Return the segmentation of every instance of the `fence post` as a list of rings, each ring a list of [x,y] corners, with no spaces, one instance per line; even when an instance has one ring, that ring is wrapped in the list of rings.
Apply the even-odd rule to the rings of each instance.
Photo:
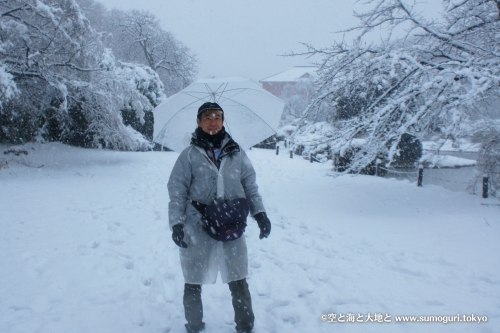
[[[279,155],[279,146],[276,146],[276,155]]]
[[[293,150],[290,150],[290,158],[293,158]]]
[[[482,197],[484,198],[488,198],[489,186],[489,178],[487,174],[483,175]]]
[[[313,163],[313,156],[311,152],[309,155],[310,163]]]
[[[332,163],[333,167],[336,172],[338,172],[340,160],[340,153],[336,152],[333,154]]]
[[[284,143],[284,147],[287,148],[287,141],[285,138]]]
[[[423,177],[423,166],[421,163],[419,166],[418,172],[417,185],[418,187],[422,187]]]

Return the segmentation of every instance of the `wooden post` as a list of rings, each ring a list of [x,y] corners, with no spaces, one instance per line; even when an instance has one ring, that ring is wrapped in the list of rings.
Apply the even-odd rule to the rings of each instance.
[[[284,147],[287,148],[287,141],[285,138],[284,143]]]
[[[489,179],[488,175],[483,175],[482,197],[484,198],[488,198],[489,186]]]
[[[313,155],[311,152],[309,156],[310,162],[311,163],[313,163]]]
[[[276,155],[279,155],[279,146],[276,146]]]
[[[418,187],[422,187],[423,177],[423,165],[419,165],[418,173],[417,184]]]
[[[336,172],[338,172],[340,160],[340,153],[336,152],[333,154],[332,163],[333,167]]]
[[[380,172],[380,165],[381,161],[378,157],[375,161],[376,167],[375,172],[375,176],[378,176]]]
[[[290,150],[290,158],[293,158],[293,152],[294,151]]]

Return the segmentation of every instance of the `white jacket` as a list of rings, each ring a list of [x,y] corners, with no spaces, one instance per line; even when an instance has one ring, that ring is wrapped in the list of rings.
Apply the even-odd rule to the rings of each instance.
[[[250,208],[250,215],[265,211],[256,181],[256,175],[250,160],[241,148],[224,153],[224,149],[228,144],[230,138],[227,134],[222,144],[221,161],[219,170],[202,148],[192,145],[185,149],[178,158],[171,173],[168,184],[169,198],[169,219],[170,227],[181,222],[184,226],[184,241],[188,244],[188,248],[179,248],[181,264],[186,284],[202,284],[215,283],[219,270],[224,283],[242,279],[248,276],[248,262],[247,249],[244,235],[237,240],[225,242],[219,242],[208,236],[204,230],[201,215],[191,204],[191,200],[206,204],[210,204],[217,200],[230,200],[240,198],[247,198]]]

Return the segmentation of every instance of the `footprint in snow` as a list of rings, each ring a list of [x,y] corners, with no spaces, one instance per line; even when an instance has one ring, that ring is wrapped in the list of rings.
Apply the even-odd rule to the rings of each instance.
[[[261,267],[261,263],[259,262],[252,262],[250,265],[252,268],[257,269]]]
[[[152,278],[145,278],[142,280],[142,284],[147,287],[151,286],[152,282]]]
[[[89,245],[90,248],[94,249],[98,247],[99,247],[100,243],[99,241],[92,241]]]
[[[134,262],[132,261],[127,261],[124,266],[127,270],[132,270],[134,267]]]

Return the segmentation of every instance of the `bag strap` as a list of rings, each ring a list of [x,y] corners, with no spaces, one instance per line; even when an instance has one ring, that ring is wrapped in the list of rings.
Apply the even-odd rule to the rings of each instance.
[[[201,214],[204,219],[206,216],[205,212],[206,208],[207,205],[202,203],[196,202],[198,201],[191,200],[191,202],[194,208]]]

